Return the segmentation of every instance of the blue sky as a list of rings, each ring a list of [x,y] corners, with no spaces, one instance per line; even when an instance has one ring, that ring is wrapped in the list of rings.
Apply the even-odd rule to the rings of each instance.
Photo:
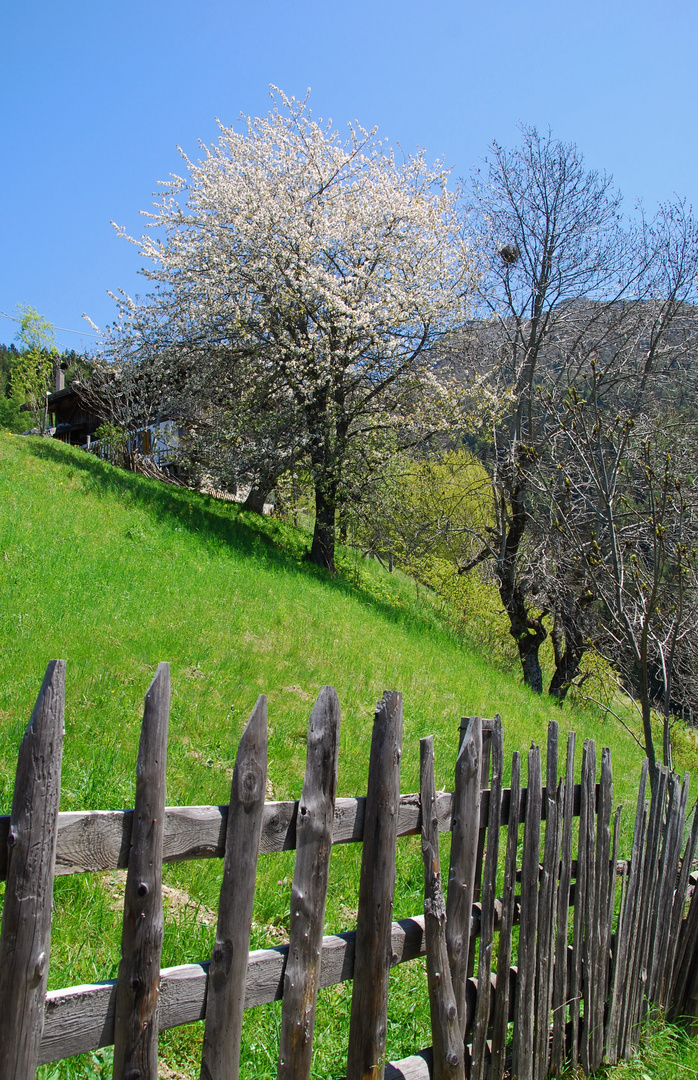
[[[3,53],[0,102],[3,160],[0,172],[0,310],[11,315],[18,303],[30,303],[60,328],[89,329],[80,316],[85,310],[100,328],[116,316],[107,289],[139,292],[138,250],[116,236],[111,219],[138,234],[157,182],[182,169],[177,144],[196,157],[197,142],[216,139],[215,116],[230,124],[240,114],[266,114],[270,82],[299,97],[310,87],[313,113],[342,125],[353,118],[409,151],[423,145],[431,159],[443,157],[458,178],[484,157],[492,138],[509,145],[517,142],[517,122],[551,126],[555,135],[578,144],[589,166],[612,172],[630,210],[639,198],[649,208],[676,192],[698,205],[697,78],[698,5],[692,0],[672,3],[544,0],[433,0],[374,0],[340,4],[329,0],[246,3],[235,0],[122,0],[118,2],[7,0],[0,13]],[[59,343],[78,348],[91,344],[91,339],[59,331]],[[10,342],[17,326],[0,317],[0,341]]]

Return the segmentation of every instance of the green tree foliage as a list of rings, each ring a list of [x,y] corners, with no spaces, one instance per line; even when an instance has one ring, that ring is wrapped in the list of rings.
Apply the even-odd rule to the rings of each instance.
[[[419,582],[441,597],[455,619],[460,632],[477,647],[508,666],[516,661],[516,650],[501,616],[501,603],[496,586],[487,567],[466,570],[477,548],[476,536],[493,524],[488,473],[470,452],[460,449],[415,459],[403,453],[394,455],[389,467],[362,501],[353,505],[349,513],[351,538],[388,567],[396,564],[404,568]]]
[[[20,414],[20,408],[24,401],[24,394],[13,392],[11,378],[12,367],[18,355],[18,351],[14,345],[6,346],[0,344],[0,429],[8,430],[18,434],[27,427],[26,418]]]
[[[52,324],[29,305],[18,305],[20,328],[16,335],[20,348],[13,360],[11,371],[11,384],[13,396],[23,395],[37,424],[42,422],[44,412],[46,395],[49,390],[59,354],[55,344],[55,338]]]

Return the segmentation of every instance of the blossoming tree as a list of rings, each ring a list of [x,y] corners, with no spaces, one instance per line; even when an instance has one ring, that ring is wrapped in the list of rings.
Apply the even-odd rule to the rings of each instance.
[[[315,524],[310,559],[332,571],[334,567],[335,519],[343,473],[353,441],[377,437],[419,399],[416,381],[426,372],[425,353],[441,333],[462,324],[471,271],[455,194],[446,189],[447,172],[439,165],[429,166],[422,151],[414,156],[396,155],[371,132],[350,124],[347,139],[311,116],[307,104],[274,91],[270,114],[229,127],[220,125],[220,136],[197,163],[185,157],[186,174],[167,183],[150,217],[149,233],[136,242],[149,265],[143,272],[155,287],[144,301],[123,300],[119,350],[133,356],[185,357],[192,385],[225,388],[241,402],[246,387],[263,387],[266,402],[276,396],[286,411],[290,405],[310,468],[315,496]]]

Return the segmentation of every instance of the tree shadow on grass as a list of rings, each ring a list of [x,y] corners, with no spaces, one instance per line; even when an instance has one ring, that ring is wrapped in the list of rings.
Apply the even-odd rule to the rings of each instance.
[[[392,622],[412,625],[427,632],[448,633],[447,626],[441,627],[415,611],[406,611],[380,600],[355,580],[349,580],[341,571],[335,577],[307,560],[307,535],[275,519],[243,510],[240,504],[221,500],[197,491],[155,480],[111,465],[91,454],[52,439],[26,439],[27,448],[36,457],[82,473],[87,489],[101,495],[114,495],[149,512],[158,523],[195,534],[205,544],[225,547],[241,555],[264,561],[269,568],[320,582],[339,594],[352,596]]]

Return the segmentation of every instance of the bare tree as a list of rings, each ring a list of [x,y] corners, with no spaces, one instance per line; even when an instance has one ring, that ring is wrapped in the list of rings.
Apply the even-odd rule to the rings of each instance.
[[[472,179],[469,203],[470,219],[480,236],[477,252],[483,270],[479,286],[478,317],[451,348],[450,362],[461,369],[487,374],[503,405],[492,428],[490,444],[482,456],[490,475],[493,524],[479,531],[480,551],[461,569],[468,570],[486,559],[493,565],[502,602],[518,649],[525,683],[539,693],[543,688],[539,650],[548,633],[545,621],[551,607],[541,588],[546,540],[531,527],[535,517],[529,467],[542,456],[548,435],[537,392],[546,378],[564,377],[569,361],[579,362],[578,352],[596,348],[598,335],[607,333],[607,316],[631,290],[643,266],[643,255],[632,232],[620,222],[620,199],[607,176],[587,169],[579,150],[531,127],[522,127],[522,145],[510,151],[494,143],[484,171]]]

